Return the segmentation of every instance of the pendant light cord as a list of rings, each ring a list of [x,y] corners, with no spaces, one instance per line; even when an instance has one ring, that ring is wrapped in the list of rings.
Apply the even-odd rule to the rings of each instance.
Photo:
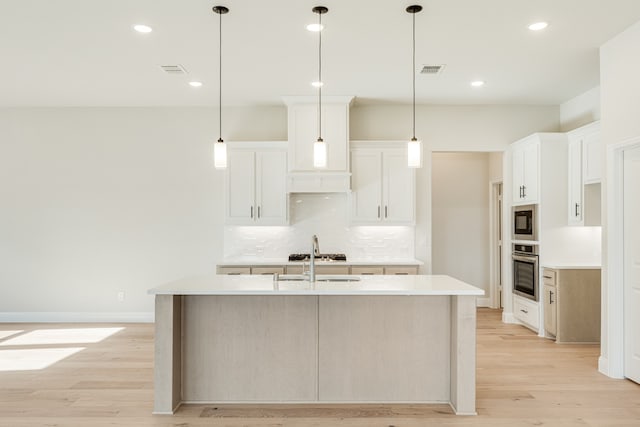
[[[413,40],[412,38],[413,43],[412,47],[413,55],[412,69],[413,85],[413,134],[412,140],[414,141],[416,140],[415,133],[415,77],[415,23],[415,13],[412,13],[413,23]]]
[[[222,13],[219,13],[219,138],[218,142],[223,142],[221,135],[222,133],[222,114],[221,110],[222,96]]]
[[[318,77],[318,132],[319,136],[318,141],[322,141],[322,130],[321,126],[322,110],[322,103],[321,99],[322,93],[322,84],[323,86],[322,77],[322,53],[321,55],[322,47],[322,12],[319,12],[319,43],[318,56],[319,58]]]

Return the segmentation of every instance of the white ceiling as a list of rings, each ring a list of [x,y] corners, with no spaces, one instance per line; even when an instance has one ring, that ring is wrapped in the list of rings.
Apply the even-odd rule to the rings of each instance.
[[[559,104],[599,84],[598,47],[640,19],[640,0],[268,0],[108,0],[3,0],[0,12],[0,106],[210,106],[218,103],[218,17],[210,9],[218,3],[231,9],[223,18],[223,105],[282,105],[282,95],[313,95],[317,92],[310,84],[317,76],[317,34],[306,31],[306,24],[318,21],[311,7],[322,4],[330,9],[323,17],[323,95],[355,95],[359,103],[390,102],[411,102],[411,15],[405,12],[406,5],[421,4],[425,9],[416,16],[417,68],[424,64],[447,64],[442,76],[417,75],[417,102],[436,104]],[[190,72],[185,76],[166,75],[159,66],[181,64]],[[551,23],[547,30],[537,33],[527,30],[527,24],[541,20]],[[141,35],[131,28],[141,22],[154,28],[151,34]],[[479,90],[469,87],[470,80],[485,80],[487,85]],[[190,80],[201,80],[205,85],[197,90],[186,84]]]

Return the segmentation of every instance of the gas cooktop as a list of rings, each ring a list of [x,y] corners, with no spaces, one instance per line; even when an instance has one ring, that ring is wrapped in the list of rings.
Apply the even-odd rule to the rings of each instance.
[[[346,254],[320,254],[315,256],[315,259],[319,261],[346,261]],[[291,261],[310,261],[310,253],[305,253],[303,254],[290,254],[288,260]]]

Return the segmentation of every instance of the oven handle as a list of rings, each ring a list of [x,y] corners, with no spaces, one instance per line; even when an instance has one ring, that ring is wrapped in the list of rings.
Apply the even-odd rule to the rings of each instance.
[[[538,256],[536,255],[524,255],[512,254],[512,259],[515,261],[519,261],[538,265]]]

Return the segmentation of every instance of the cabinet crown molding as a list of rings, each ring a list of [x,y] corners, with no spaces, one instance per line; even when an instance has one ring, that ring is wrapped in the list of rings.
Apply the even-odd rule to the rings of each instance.
[[[314,105],[318,103],[318,97],[314,95],[315,96],[283,96],[282,98],[284,103],[288,106],[292,106],[300,104],[314,104]],[[322,95],[322,105],[337,104],[346,104],[350,106],[355,98],[355,96],[330,96]]]

